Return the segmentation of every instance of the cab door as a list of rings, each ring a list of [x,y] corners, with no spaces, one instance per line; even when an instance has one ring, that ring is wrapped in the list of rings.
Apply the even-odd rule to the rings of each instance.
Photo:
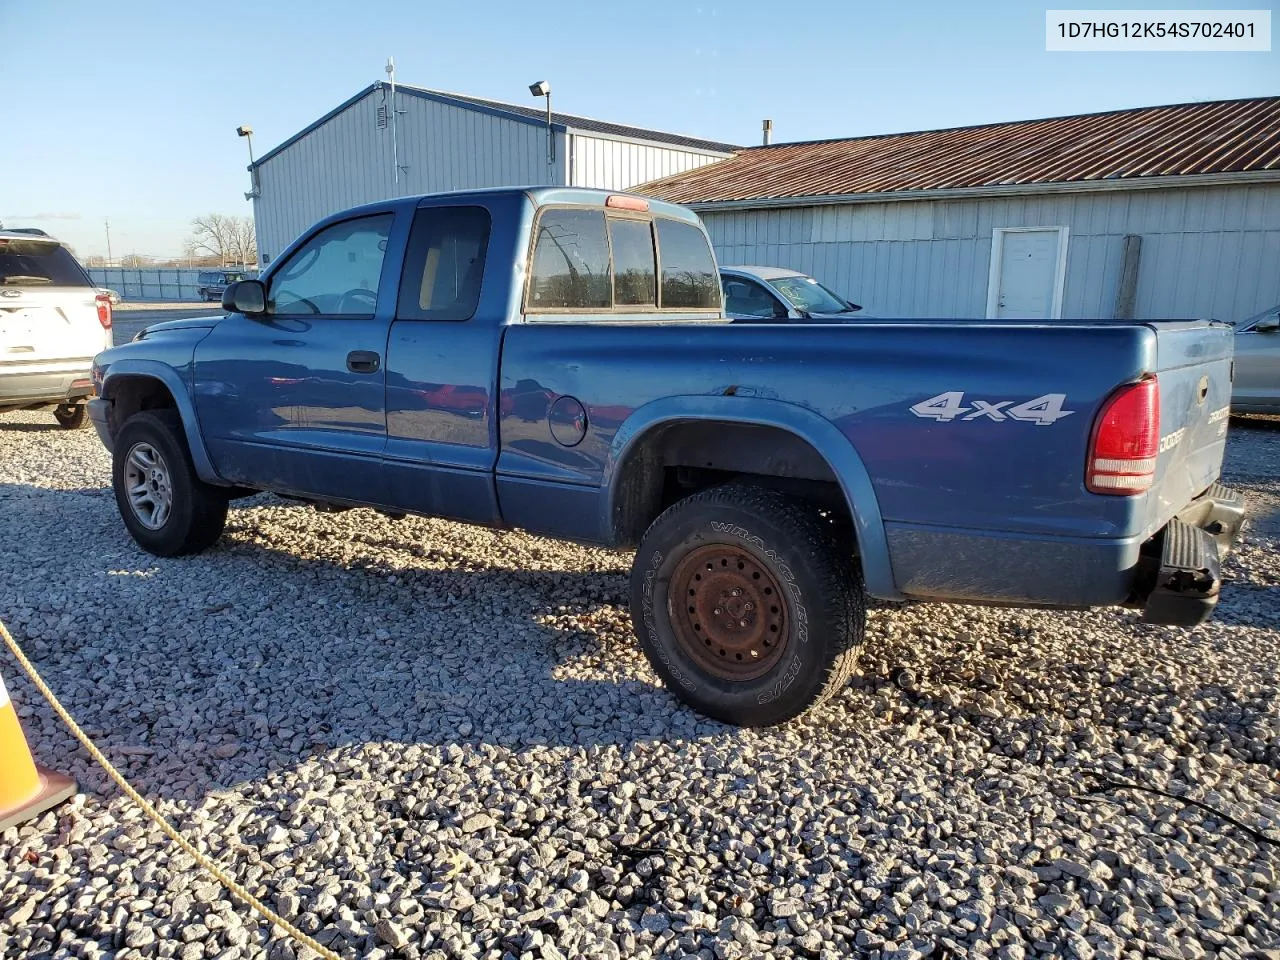
[[[276,491],[376,503],[386,500],[380,462],[386,443],[385,360],[387,337],[395,302],[395,269],[388,267],[387,249],[394,236],[395,214],[387,212],[327,224],[296,249],[267,279],[267,313],[262,317],[229,314],[196,348],[195,393],[198,414],[216,470],[227,480]]]

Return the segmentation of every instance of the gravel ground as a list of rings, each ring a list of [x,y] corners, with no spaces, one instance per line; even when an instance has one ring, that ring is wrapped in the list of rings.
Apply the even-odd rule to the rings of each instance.
[[[1191,630],[1140,625],[1129,611],[1065,613],[928,605],[878,605],[872,611],[859,678],[832,705],[781,729],[740,731],[694,716],[659,687],[632,639],[625,604],[627,555],[424,519],[388,520],[367,510],[325,515],[264,496],[241,502],[219,547],[200,557],[165,562],[141,553],[125,535],[108,488],[108,459],[91,432],[63,433],[46,413],[0,416],[0,613],[73,712],[140,789],[252,889],[343,955],[382,958],[874,957],[1280,957],[1280,851],[1225,818],[1280,837],[1280,423],[1233,423],[1226,475],[1251,494],[1255,522],[1227,567],[1231,581],[1214,622]],[[112,788],[5,655],[0,662],[36,755],[78,779],[85,792],[70,803],[0,837],[0,957],[288,959],[303,954],[231,901]],[[1202,801],[1219,814],[1143,790],[1091,791],[1091,771]],[[889,679],[904,667],[918,676],[908,691]]]

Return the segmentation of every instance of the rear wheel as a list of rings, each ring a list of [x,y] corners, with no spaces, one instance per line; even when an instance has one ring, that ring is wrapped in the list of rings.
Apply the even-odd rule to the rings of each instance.
[[[132,537],[144,550],[163,557],[201,552],[219,539],[226,522],[227,498],[222,490],[199,481],[190,457],[180,417],[174,410],[140,412],[126,421],[115,439],[113,458],[113,486],[119,511]]]
[[[72,404],[60,404],[54,411],[55,420],[65,429],[80,429],[88,423],[87,412],[87,407],[84,403]]]
[[[768,489],[745,484],[732,484],[699,493],[672,506],[655,521],[643,539],[632,570],[631,607],[639,642],[655,670],[674,693],[699,712],[736,725],[759,726],[784,722],[833,697],[847,683],[864,630],[865,614],[860,574],[850,555],[852,544],[840,541],[833,526],[809,503]]]

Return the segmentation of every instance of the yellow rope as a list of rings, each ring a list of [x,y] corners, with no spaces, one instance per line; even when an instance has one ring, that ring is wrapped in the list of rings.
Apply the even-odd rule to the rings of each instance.
[[[0,636],[33,683],[84,747],[116,783],[164,833],[230,892],[273,925],[277,926],[298,942],[314,951],[326,960],[340,960],[339,955],[325,947],[273,911],[232,878],[214,861],[200,852],[188,841],[142,796],[128,783],[83,731],[44,681],[13,638],[1,620]]]

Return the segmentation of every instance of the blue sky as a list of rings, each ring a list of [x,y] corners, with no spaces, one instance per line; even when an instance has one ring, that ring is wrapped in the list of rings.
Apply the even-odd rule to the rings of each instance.
[[[373,81],[383,78],[384,59],[394,54],[400,82],[532,104],[526,85],[542,78],[553,82],[555,107],[566,112],[747,144],[758,142],[761,118],[774,119],[776,141],[882,133],[1198,100],[1280,94],[1280,53],[1046,53],[1044,47],[1045,3],[880,2],[619,0],[602,2],[332,2],[121,3],[0,0],[0,35],[9,38],[0,64],[6,149],[0,155],[0,219],[8,225],[43,226],[85,255],[106,253],[102,219],[110,216],[113,253],[179,254],[192,217],[202,213],[249,214],[246,143],[233,132],[243,122],[255,128],[255,149],[261,154]],[[1166,7],[1230,9],[1264,4],[1175,4]]]

